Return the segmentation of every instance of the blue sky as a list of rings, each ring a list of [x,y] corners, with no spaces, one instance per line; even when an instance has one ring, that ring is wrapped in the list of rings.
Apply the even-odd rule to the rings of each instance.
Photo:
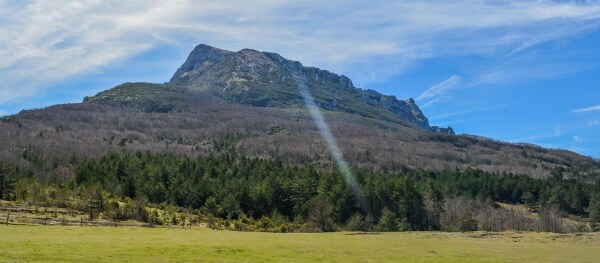
[[[566,149],[600,158],[600,87],[600,1],[438,1],[434,2],[374,1],[154,1],[20,1],[0,0],[0,115],[14,114],[23,109],[38,108],[54,104],[80,102],[84,97],[127,81],[166,82],[196,44],[203,43],[230,50],[249,48],[280,53],[287,58],[349,76],[357,87],[373,89],[402,98],[414,97],[434,125],[453,126],[458,133],[475,134],[505,141],[534,143],[545,147]]]

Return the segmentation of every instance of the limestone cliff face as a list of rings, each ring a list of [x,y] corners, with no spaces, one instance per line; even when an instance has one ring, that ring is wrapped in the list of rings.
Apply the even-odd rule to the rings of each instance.
[[[243,49],[237,52],[228,51],[201,44],[193,50],[183,65],[178,69],[170,80],[170,84],[189,91],[205,91],[212,92],[229,101],[264,107],[303,107],[302,98],[298,90],[298,81],[299,77],[307,84],[318,106],[326,110],[346,112],[367,117],[399,122],[414,125],[428,131],[448,133],[453,133],[451,128],[431,127],[428,121],[413,99],[399,100],[394,96],[387,96],[372,90],[365,90],[356,88],[348,77],[312,67],[305,67],[300,62],[288,60],[275,53],[257,51],[250,49]]]

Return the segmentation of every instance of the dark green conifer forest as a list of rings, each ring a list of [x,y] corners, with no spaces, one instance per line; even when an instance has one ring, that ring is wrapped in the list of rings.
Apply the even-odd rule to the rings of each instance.
[[[485,230],[491,231],[522,230],[563,232],[570,231],[593,230],[600,219],[600,183],[562,178],[561,171],[556,171],[550,179],[534,179],[525,175],[491,174],[478,170],[432,172],[406,169],[392,172],[367,169],[353,169],[354,174],[368,205],[362,208],[337,170],[320,170],[310,165],[294,166],[275,159],[248,158],[231,152],[192,159],[183,155],[139,153],[112,153],[98,159],[88,158],[73,161],[75,175],[69,178],[38,178],[32,173],[4,163],[0,165],[0,199],[27,202],[34,204],[73,208],[88,211],[91,219],[102,216],[117,220],[135,219],[152,225],[173,224],[183,221],[206,223],[209,227],[251,231],[333,231],[340,230],[363,231],[398,231],[421,230],[460,231]],[[575,228],[562,222],[565,216],[589,217],[590,229]],[[509,207],[500,207],[499,204],[517,204],[521,207],[526,207],[526,211]],[[166,218],[160,211],[169,209],[177,212]],[[538,218],[530,217],[528,213],[538,213]]]

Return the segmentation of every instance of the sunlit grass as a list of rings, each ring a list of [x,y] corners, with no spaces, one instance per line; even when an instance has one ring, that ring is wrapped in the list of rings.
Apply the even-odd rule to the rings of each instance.
[[[126,227],[2,226],[0,228],[0,262],[172,262],[222,262],[259,261],[294,262],[303,261],[350,262],[380,262],[384,261],[403,262],[596,262],[600,257],[600,234],[589,234],[562,235],[546,233],[444,233],[422,232],[370,234],[352,233],[280,234],[219,231],[204,229],[181,229]]]

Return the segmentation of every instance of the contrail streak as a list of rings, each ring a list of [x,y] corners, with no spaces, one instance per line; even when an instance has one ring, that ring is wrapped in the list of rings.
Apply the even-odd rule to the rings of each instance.
[[[349,186],[352,192],[352,193],[359,203],[360,207],[366,212],[368,212],[368,204],[364,196],[361,191],[359,186],[354,177],[348,164],[343,157],[341,150],[339,148],[335,138],[331,132],[329,127],[325,121],[323,116],[319,108],[316,104],[309,90],[304,77],[302,76],[296,76],[298,81],[298,85],[306,107],[307,107],[312,118],[317,127],[322,138],[323,138],[330,153],[334,159],[338,169],[341,173],[345,181]]]

